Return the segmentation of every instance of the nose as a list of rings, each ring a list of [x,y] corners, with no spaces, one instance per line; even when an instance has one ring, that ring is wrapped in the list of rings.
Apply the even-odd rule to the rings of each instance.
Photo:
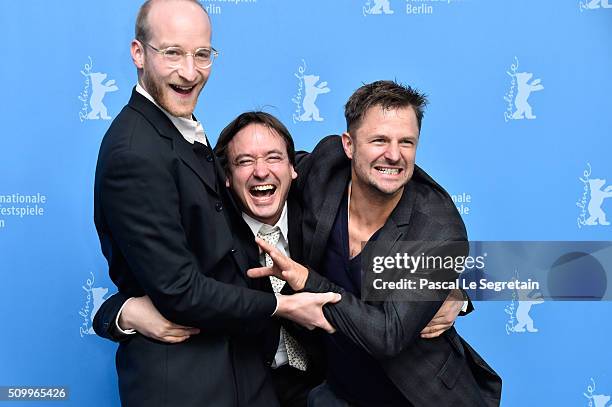
[[[197,71],[194,59],[192,55],[186,55],[184,60],[178,72],[181,77],[185,80],[190,83],[194,82],[197,76]]]
[[[388,144],[384,155],[385,159],[389,162],[396,162],[400,160],[400,151],[399,144],[396,142],[392,142]]]
[[[259,179],[263,179],[267,177],[269,173],[269,169],[267,164],[266,164],[264,160],[257,159],[256,163],[255,164],[253,175],[257,178]]]

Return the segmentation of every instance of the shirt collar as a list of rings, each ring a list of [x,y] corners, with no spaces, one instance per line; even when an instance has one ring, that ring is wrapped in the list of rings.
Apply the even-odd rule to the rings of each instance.
[[[196,141],[205,145],[208,145],[202,124],[196,120],[175,116],[171,114],[159,105],[147,91],[138,82],[136,86],[136,91],[142,95],[154,104],[167,115],[167,116],[181,134],[185,140],[192,144]]]
[[[249,227],[255,237],[262,227],[277,227],[280,229],[281,235],[287,241],[288,232],[287,209],[287,204],[285,201],[281,215],[281,216],[276,224],[271,226],[264,223],[258,220],[253,218],[247,214],[243,212],[242,213],[243,218]]]

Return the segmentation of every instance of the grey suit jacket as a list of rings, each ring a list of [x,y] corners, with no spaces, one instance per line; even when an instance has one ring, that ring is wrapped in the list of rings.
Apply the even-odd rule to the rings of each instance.
[[[304,210],[303,217],[304,254],[311,271],[304,290],[314,292],[336,291],[342,294],[342,300],[337,304],[325,306],[324,313],[329,322],[341,332],[376,358],[389,378],[414,406],[498,406],[501,398],[501,379],[475,351],[451,328],[440,337],[432,339],[421,339],[419,333],[433,317],[441,305],[447,293],[442,291],[438,301],[423,301],[418,291],[412,291],[410,301],[367,302],[360,299],[324,278],[315,271],[320,267],[333,223],[350,177],[350,163],[342,149],[340,136],[329,136],[321,141],[310,155],[301,159],[297,169],[298,174],[297,187],[302,193]],[[402,241],[467,241],[467,236],[464,224],[447,192],[422,170],[415,166],[414,175],[405,188],[400,201],[380,232],[377,242],[388,247],[384,248],[389,254],[399,250]]]

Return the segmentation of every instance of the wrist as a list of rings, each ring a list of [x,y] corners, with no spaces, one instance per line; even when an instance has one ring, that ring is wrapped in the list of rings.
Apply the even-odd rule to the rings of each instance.
[[[276,297],[277,299],[277,309],[274,315],[274,316],[285,317],[287,316],[292,306],[292,301],[293,303],[291,296],[279,294],[278,293]]]
[[[135,297],[129,297],[123,304],[118,312],[115,322],[116,327],[121,333],[129,335],[135,334],[136,330],[132,328],[132,323],[126,319],[126,314],[124,311],[130,307],[126,308],[126,307],[130,301],[135,300]]]
[[[125,331],[132,330],[131,324],[127,321],[126,320],[125,313],[122,312],[119,316],[118,321],[118,326],[121,330]]]

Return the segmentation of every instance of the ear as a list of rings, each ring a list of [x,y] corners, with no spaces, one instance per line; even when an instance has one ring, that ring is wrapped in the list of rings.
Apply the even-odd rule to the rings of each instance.
[[[290,165],[291,169],[291,179],[294,180],[296,179],[298,175],[295,171],[293,165]]]
[[[347,132],[342,133],[342,142],[344,151],[348,158],[351,159],[353,158],[353,151],[354,147],[353,142],[351,135]]]
[[[144,52],[144,48],[143,46],[138,40],[134,39],[131,43],[131,50],[130,48],[132,58],[135,65],[138,69],[143,69],[144,65],[144,59],[145,57]]]

